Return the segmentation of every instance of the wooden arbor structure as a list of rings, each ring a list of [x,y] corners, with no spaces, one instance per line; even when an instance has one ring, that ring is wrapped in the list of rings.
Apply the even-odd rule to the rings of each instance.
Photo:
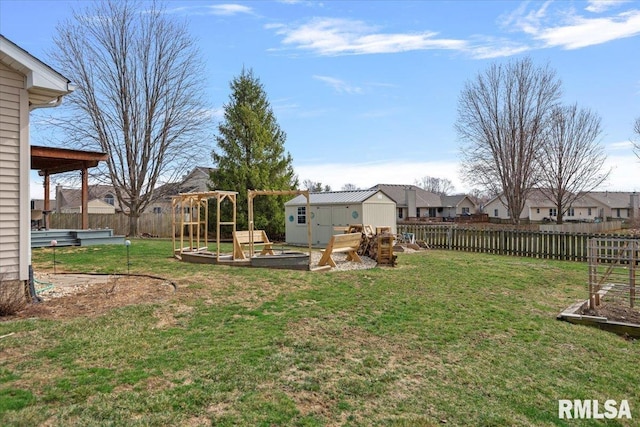
[[[250,257],[254,256],[253,233],[255,227],[254,222],[254,215],[253,202],[255,197],[261,196],[295,195],[293,196],[301,195],[305,196],[306,200],[307,230],[308,240],[309,266],[311,262],[312,244],[312,237],[310,201],[310,195],[308,190],[248,190],[248,221],[250,241],[249,243],[250,251]]]
[[[183,193],[172,198],[173,220],[173,234],[174,256],[182,260],[184,254],[204,254],[209,253],[207,232],[208,226],[208,213],[209,199],[216,198],[217,214],[216,241],[217,245],[216,256],[216,261],[221,262],[220,249],[221,226],[231,226],[232,234],[236,234],[236,224],[237,192],[227,191],[209,191],[211,192]],[[312,249],[311,240],[310,196],[308,190],[248,190],[248,204],[249,246],[250,258],[254,256],[255,250],[255,234],[253,200],[257,196],[304,195],[307,201],[307,210],[308,214],[307,221],[308,245],[309,252],[308,261],[310,266]],[[221,221],[220,212],[222,202],[228,199],[232,204],[232,217],[230,221]],[[234,252],[230,259],[234,261],[243,260]],[[179,240],[177,239],[178,233],[179,226]]]
[[[209,199],[215,198],[217,209],[216,241],[217,247],[215,260],[220,261],[220,235],[222,226],[231,226],[234,233],[236,222],[236,214],[237,192],[229,191],[209,191],[211,192],[182,193],[172,198],[173,222],[173,234],[174,256],[181,259],[183,252],[201,252],[208,251],[208,213]],[[221,205],[227,199],[232,205],[232,217],[230,221],[221,221],[220,213]],[[177,241],[177,232],[180,227],[179,241]],[[185,230],[187,230],[187,240],[185,243]]]

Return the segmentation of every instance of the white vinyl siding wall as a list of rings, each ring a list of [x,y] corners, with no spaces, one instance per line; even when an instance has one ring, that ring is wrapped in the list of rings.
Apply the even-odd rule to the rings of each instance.
[[[22,168],[29,158],[29,147],[27,142],[21,150],[21,136],[23,140],[26,136],[21,134],[21,128],[28,126],[24,121],[25,111],[28,116],[28,104],[27,95],[24,89],[24,76],[8,68],[0,62],[0,273],[5,280],[26,280],[28,276],[28,267],[26,260],[28,256],[28,241],[25,242],[26,247],[21,247],[21,239],[28,238],[28,228],[25,223],[21,228],[21,203],[28,202],[28,194],[23,194],[25,185],[20,178],[24,174]],[[28,175],[29,167],[27,163],[27,182],[26,187],[28,192]],[[24,128],[23,133],[29,130]]]

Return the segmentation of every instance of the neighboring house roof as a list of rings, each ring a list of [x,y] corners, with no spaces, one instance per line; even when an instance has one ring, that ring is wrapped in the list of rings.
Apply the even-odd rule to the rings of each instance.
[[[191,172],[184,177],[179,186],[179,192],[183,193],[194,192],[202,192],[209,191],[210,175],[216,168],[204,167],[198,167],[200,166],[194,168]]]
[[[407,207],[406,190],[415,190],[416,194],[416,208],[433,207],[441,207],[442,205],[441,197],[437,194],[425,190],[417,186],[413,185],[383,184],[379,184],[370,188],[381,190],[389,197],[396,202],[397,207]]]
[[[468,199],[475,207],[475,204],[467,195],[463,194],[457,194],[459,195],[441,196],[441,202],[443,207],[456,207],[466,199]]]
[[[548,197],[543,190],[537,189],[531,190],[531,192],[527,200],[528,205],[533,208],[556,208],[556,203]],[[588,193],[579,196],[572,201],[569,205],[565,206],[565,208],[574,207],[574,208],[585,207],[596,207],[598,205],[594,199],[588,198]],[[566,199],[573,198],[573,194],[568,194]]]
[[[0,62],[20,73],[26,76],[26,88],[29,94],[30,109],[46,106],[55,106],[59,104],[63,96],[73,91],[75,88],[68,79],[40,60],[2,35],[0,35]]]
[[[204,192],[209,191],[210,175],[216,168],[204,167],[197,166],[184,176],[180,182],[169,183],[159,186],[153,192],[161,198],[168,198],[183,193],[187,193]]]
[[[631,208],[631,196],[635,193],[629,192],[618,192],[606,191],[604,192],[590,192],[586,194],[599,203],[613,209],[618,208]]]
[[[67,208],[77,207],[81,206],[82,199],[81,198],[82,189],[72,188],[66,188],[58,187],[56,190],[56,198],[57,208],[60,210]],[[114,200],[114,208],[117,210],[123,210],[120,206],[116,197],[116,193],[113,186],[105,185],[90,185],[88,189],[89,197],[89,201],[96,200],[94,199],[104,200],[107,195],[113,196]]]
[[[371,190],[336,191],[326,192],[320,192],[310,193],[309,198],[310,204],[317,205],[337,204],[358,203],[362,203],[379,192],[382,192],[379,190]],[[284,204],[285,206],[306,205],[306,197],[303,195],[299,195]]]

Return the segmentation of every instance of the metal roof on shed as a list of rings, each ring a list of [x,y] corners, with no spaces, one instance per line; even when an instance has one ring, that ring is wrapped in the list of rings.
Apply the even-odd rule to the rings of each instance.
[[[310,204],[313,205],[340,204],[357,203],[361,203],[365,201],[376,194],[381,191],[377,189],[373,190],[338,191],[324,192],[310,193]],[[306,205],[306,198],[300,195],[285,203],[286,206]]]

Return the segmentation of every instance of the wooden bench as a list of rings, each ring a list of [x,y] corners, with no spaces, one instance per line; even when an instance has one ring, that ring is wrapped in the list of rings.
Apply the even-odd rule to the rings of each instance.
[[[246,259],[244,252],[244,245],[249,245],[251,236],[250,231],[233,231],[233,238],[234,251],[233,258],[235,259]],[[272,244],[269,240],[264,230],[253,230],[253,242],[254,246],[264,246],[259,254],[264,255],[269,254],[274,255]]]
[[[322,256],[317,266],[324,266],[328,264],[333,267],[337,267],[332,257],[331,258],[332,253],[347,253],[347,261],[362,262],[362,260],[357,253],[361,242],[362,234],[360,233],[352,233],[348,234],[338,234],[332,236],[326,248],[322,252]]]

